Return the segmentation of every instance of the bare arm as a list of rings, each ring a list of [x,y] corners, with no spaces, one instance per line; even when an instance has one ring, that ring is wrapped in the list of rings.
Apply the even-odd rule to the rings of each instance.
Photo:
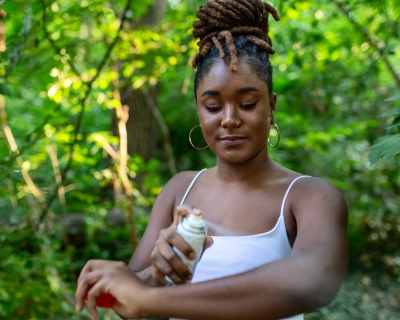
[[[196,172],[184,172],[173,177],[163,189],[154,204],[146,231],[129,264],[130,269],[143,281],[152,286],[161,286],[166,284],[164,277],[165,273],[176,283],[184,283],[181,277],[185,277],[189,276],[189,271],[175,254],[167,259],[172,260],[172,264],[175,268],[171,267],[171,262],[161,261],[161,265],[157,266],[164,271],[160,273],[152,264],[151,253],[160,248],[156,241],[161,237],[169,238],[170,237],[176,237],[173,240],[179,247],[184,254],[188,254],[192,253],[192,249],[178,236],[174,233],[176,227],[172,224],[180,220],[177,216],[187,214],[188,208],[176,208]],[[163,241],[160,246],[165,246],[169,241]],[[179,276],[175,269],[181,271]],[[167,230],[168,226],[171,229]]]
[[[164,229],[170,226],[173,220],[173,212],[175,205],[175,184],[172,179],[162,190],[158,196],[152,209],[149,222],[145,232],[129,263],[130,269],[135,272],[140,272],[147,268],[151,265],[150,254],[159,235],[160,230]]]

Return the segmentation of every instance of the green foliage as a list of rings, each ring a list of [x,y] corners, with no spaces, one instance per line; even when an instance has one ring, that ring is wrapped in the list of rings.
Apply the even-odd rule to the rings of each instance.
[[[135,34],[130,34],[128,25],[145,14],[151,1],[135,1],[125,12],[125,30],[118,31],[126,1],[61,1],[4,2],[1,7],[7,12],[6,21],[7,51],[0,56],[0,94],[5,97],[1,112],[3,134],[0,134],[0,175],[5,178],[0,182],[1,265],[0,318],[37,319],[74,319],[87,318],[87,314],[79,315],[75,312],[73,300],[76,279],[85,262],[90,258],[116,259],[128,262],[132,254],[129,230],[132,222],[139,240],[147,224],[149,211],[161,188],[158,159],[146,163],[139,157],[129,157],[127,174],[131,180],[133,217],[123,214],[128,200],[120,188],[120,169],[119,138],[110,133],[111,113],[122,105],[115,95],[113,82],[119,77],[111,66],[123,58],[130,64]],[[116,157],[112,159],[106,150],[114,150]],[[112,318],[108,312],[102,312],[106,320]],[[140,185],[132,179],[140,175]],[[144,76],[151,80],[152,72]],[[149,48],[146,53],[152,52],[153,48]]]
[[[394,282],[389,278],[382,277],[380,273],[368,274],[357,273],[347,277],[345,282],[338,295],[330,306],[311,313],[305,316],[305,320],[341,320],[345,319],[364,320],[372,320],[379,319],[396,320],[400,311],[398,302],[399,288],[398,282]]]
[[[1,265],[0,282],[0,316],[4,319],[13,317],[21,319],[42,319],[44,315],[61,314],[73,316],[75,314],[73,306],[73,287],[63,279],[62,274],[68,272],[68,256],[53,245],[56,245],[41,233],[33,233],[28,228],[8,227],[1,227],[0,248]]]
[[[7,86],[2,83],[0,83],[0,94],[4,96],[9,96],[11,95],[11,91],[10,90]]]
[[[76,314],[70,301],[77,275],[88,258],[99,258],[129,260],[131,253],[129,223],[133,221],[139,240],[144,231],[151,207],[163,184],[170,178],[161,135],[159,137],[155,158],[147,163],[137,156],[128,157],[127,169],[133,196],[133,218],[124,212],[128,200],[121,187],[119,139],[111,130],[112,114],[122,107],[114,89],[129,86],[140,91],[157,86],[159,109],[169,128],[177,170],[194,170],[215,165],[216,159],[210,150],[196,151],[188,143],[188,132],[199,123],[193,93],[193,72],[189,63],[197,48],[191,36],[191,25],[201,0],[171,1],[163,21],[157,26],[138,26],[140,18],[147,13],[152,0],[134,0],[123,14],[127,1],[90,1],[42,0],[38,1],[0,1],[7,14],[5,18],[7,50],[0,55],[0,104],[4,100],[4,108],[0,108],[2,125],[0,136],[0,232],[0,318],[49,319],[49,309],[55,319],[80,319],[86,316]],[[398,241],[400,237],[398,216],[400,185],[400,170],[394,156],[399,152],[400,106],[391,104],[400,100],[399,87],[389,65],[399,77],[400,44],[398,30],[399,7],[396,1],[289,1],[273,1],[282,18],[280,22],[271,22],[271,33],[276,54],[270,58],[274,67],[274,87],[279,100],[275,117],[282,135],[280,147],[269,151],[275,160],[291,169],[328,179],[343,192],[349,207],[349,239],[351,246],[350,275],[333,306],[309,315],[310,319],[393,319],[398,309],[392,302],[398,292],[395,286],[400,276]],[[9,131],[14,136],[16,149],[9,138]],[[381,287],[393,282],[386,293]],[[391,298],[386,303],[381,296],[386,294]],[[68,233],[62,225],[68,223]]]
[[[389,135],[378,138],[374,143],[371,150],[369,157],[371,164],[372,165],[381,159],[393,159],[396,154],[400,153],[400,133],[395,135]]]
[[[74,304],[75,281],[71,282],[71,274],[83,268],[79,261],[71,261],[72,250],[62,250],[54,239],[54,235],[45,234],[41,231],[33,233],[31,229],[26,227],[6,226],[0,228],[0,255],[1,259],[0,264],[1,271],[0,276],[0,318],[5,319],[47,319],[51,320],[66,319],[88,319],[89,315],[86,310],[81,314],[76,313]],[[119,319],[115,315],[105,310],[100,310],[100,319]],[[104,237],[104,242],[108,240],[116,240],[111,237]],[[119,254],[111,256],[115,258],[123,258]],[[110,249],[110,241],[106,244]]]
[[[377,162],[381,159],[393,159],[400,151],[400,134],[393,134],[393,130],[399,132],[400,126],[400,106],[397,106],[385,112],[380,116],[383,118],[394,118],[390,124],[386,128],[386,135],[377,139],[372,146],[369,156],[371,166]],[[399,100],[400,102],[400,92],[385,100],[385,101],[392,102]]]

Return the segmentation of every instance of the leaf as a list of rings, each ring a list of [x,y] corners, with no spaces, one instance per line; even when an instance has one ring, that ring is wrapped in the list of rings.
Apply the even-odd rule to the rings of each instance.
[[[400,116],[397,116],[393,121],[386,129],[386,130],[390,130],[394,128],[396,128],[400,126]]]
[[[10,90],[5,84],[1,83],[0,84],[0,94],[6,96],[11,96],[11,92]]]
[[[387,111],[380,115],[380,117],[385,118],[391,117],[391,116],[395,115],[400,114],[400,106],[397,106],[393,108],[392,109]]]
[[[396,100],[400,100],[400,92],[384,100],[387,102],[396,101]]]
[[[381,137],[376,140],[372,146],[371,151],[369,155],[370,164],[371,166],[376,163],[381,159],[393,159],[396,154],[400,153],[400,133],[395,135],[388,135]]]
[[[17,11],[18,10],[18,6],[15,4],[9,1],[7,2],[2,3],[2,5],[1,5],[3,10],[6,11],[7,14],[13,13]]]

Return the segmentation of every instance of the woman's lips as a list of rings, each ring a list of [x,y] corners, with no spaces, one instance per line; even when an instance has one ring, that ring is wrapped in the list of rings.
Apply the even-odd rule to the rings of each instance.
[[[220,139],[222,143],[223,143],[228,146],[235,146],[239,145],[244,142],[245,138],[244,137],[232,136],[225,136]]]

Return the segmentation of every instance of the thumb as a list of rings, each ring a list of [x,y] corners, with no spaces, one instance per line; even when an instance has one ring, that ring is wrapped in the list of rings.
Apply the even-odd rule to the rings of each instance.
[[[203,249],[200,256],[199,260],[200,260],[206,249],[207,249],[212,246],[213,242],[213,240],[210,236],[206,236],[203,247]]]
[[[210,236],[206,236],[204,243],[204,247],[203,247],[204,249],[202,250],[204,250],[212,246],[213,242],[213,240]]]

